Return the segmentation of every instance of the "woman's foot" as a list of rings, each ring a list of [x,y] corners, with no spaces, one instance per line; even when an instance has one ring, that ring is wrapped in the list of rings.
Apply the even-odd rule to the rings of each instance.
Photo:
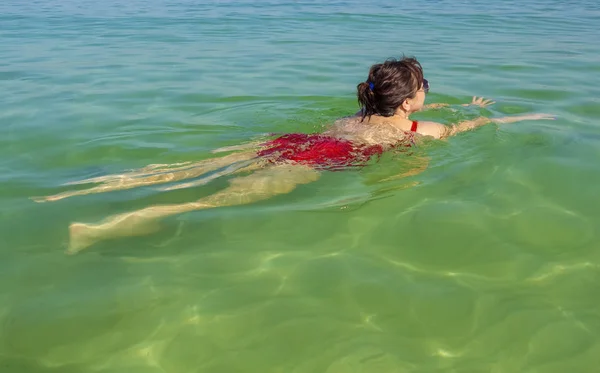
[[[69,245],[66,251],[66,254],[73,255],[97,242],[98,240],[94,227],[87,224],[79,223],[74,223],[69,226]]]
[[[133,213],[118,217],[104,223],[95,225],[80,223],[72,223],[69,227],[69,244],[66,253],[72,255],[77,253],[103,240],[120,237],[139,236],[153,233],[159,230],[158,220],[145,218],[140,214]]]

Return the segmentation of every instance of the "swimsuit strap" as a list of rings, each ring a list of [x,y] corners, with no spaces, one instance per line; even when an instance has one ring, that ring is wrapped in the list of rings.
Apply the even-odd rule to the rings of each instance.
[[[412,121],[411,132],[415,132],[417,131],[418,123],[417,121]]]

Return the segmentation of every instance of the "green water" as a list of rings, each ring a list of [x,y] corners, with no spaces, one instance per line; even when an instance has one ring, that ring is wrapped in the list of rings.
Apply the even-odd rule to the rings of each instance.
[[[600,277],[599,214],[600,150],[600,51],[597,46],[600,6],[594,1],[455,2],[435,1],[408,4],[346,0],[329,3],[237,0],[212,2],[134,0],[127,3],[59,0],[50,3],[4,0],[0,5],[0,267],[0,373],[25,373],[350,372],[528,373],[597,372],[600,361]],[[427,171],[406,179],[383,180],[410,168],[411,157],[394,153],[362,170],[323,174],[318,182],[300,186],[291,193],[253,204],[187,213],[163,220],[159,232],[147,236],[102,242],[74,255],[65,255],[70,222],[96,222],[113,214],[157,204],[190,202],[227,187],[228,176],[196,188],[163,192],[151,187],[36,204],[29,197],[64,192],[63,183],[157,163],[193,161],[212,157],[211,149],[246,142],[269,132],[318,131],[337,118],[356,111],[355,89],[373,63],[404,53],[418,57],[432,86],[427,102],[451,102],[454,108],[420,113],[415,117],[448,123],[478,115],[499,116],[524,113],[552,113],[558,119],[487,127],[417,149],[417,155],[431,158]],[[498,102],[488,109],[461,108],[475,94]]]

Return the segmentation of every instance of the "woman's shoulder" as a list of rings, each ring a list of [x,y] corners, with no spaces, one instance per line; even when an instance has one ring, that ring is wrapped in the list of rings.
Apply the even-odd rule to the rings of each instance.
[[[416,133],[417,133],[423,136],[429,136],[438,139],[444,137],[447,131],[447,127],[442,124],[436,122],[430,121],[418,121],[417,126]]]

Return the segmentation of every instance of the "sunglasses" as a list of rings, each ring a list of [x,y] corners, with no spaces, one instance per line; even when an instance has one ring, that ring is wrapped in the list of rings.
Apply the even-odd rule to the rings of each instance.
[[[428,93],[429,91],[429,87],[430,89],[429,83],[427,79],[423,79],[423,89],[425,93]]]

